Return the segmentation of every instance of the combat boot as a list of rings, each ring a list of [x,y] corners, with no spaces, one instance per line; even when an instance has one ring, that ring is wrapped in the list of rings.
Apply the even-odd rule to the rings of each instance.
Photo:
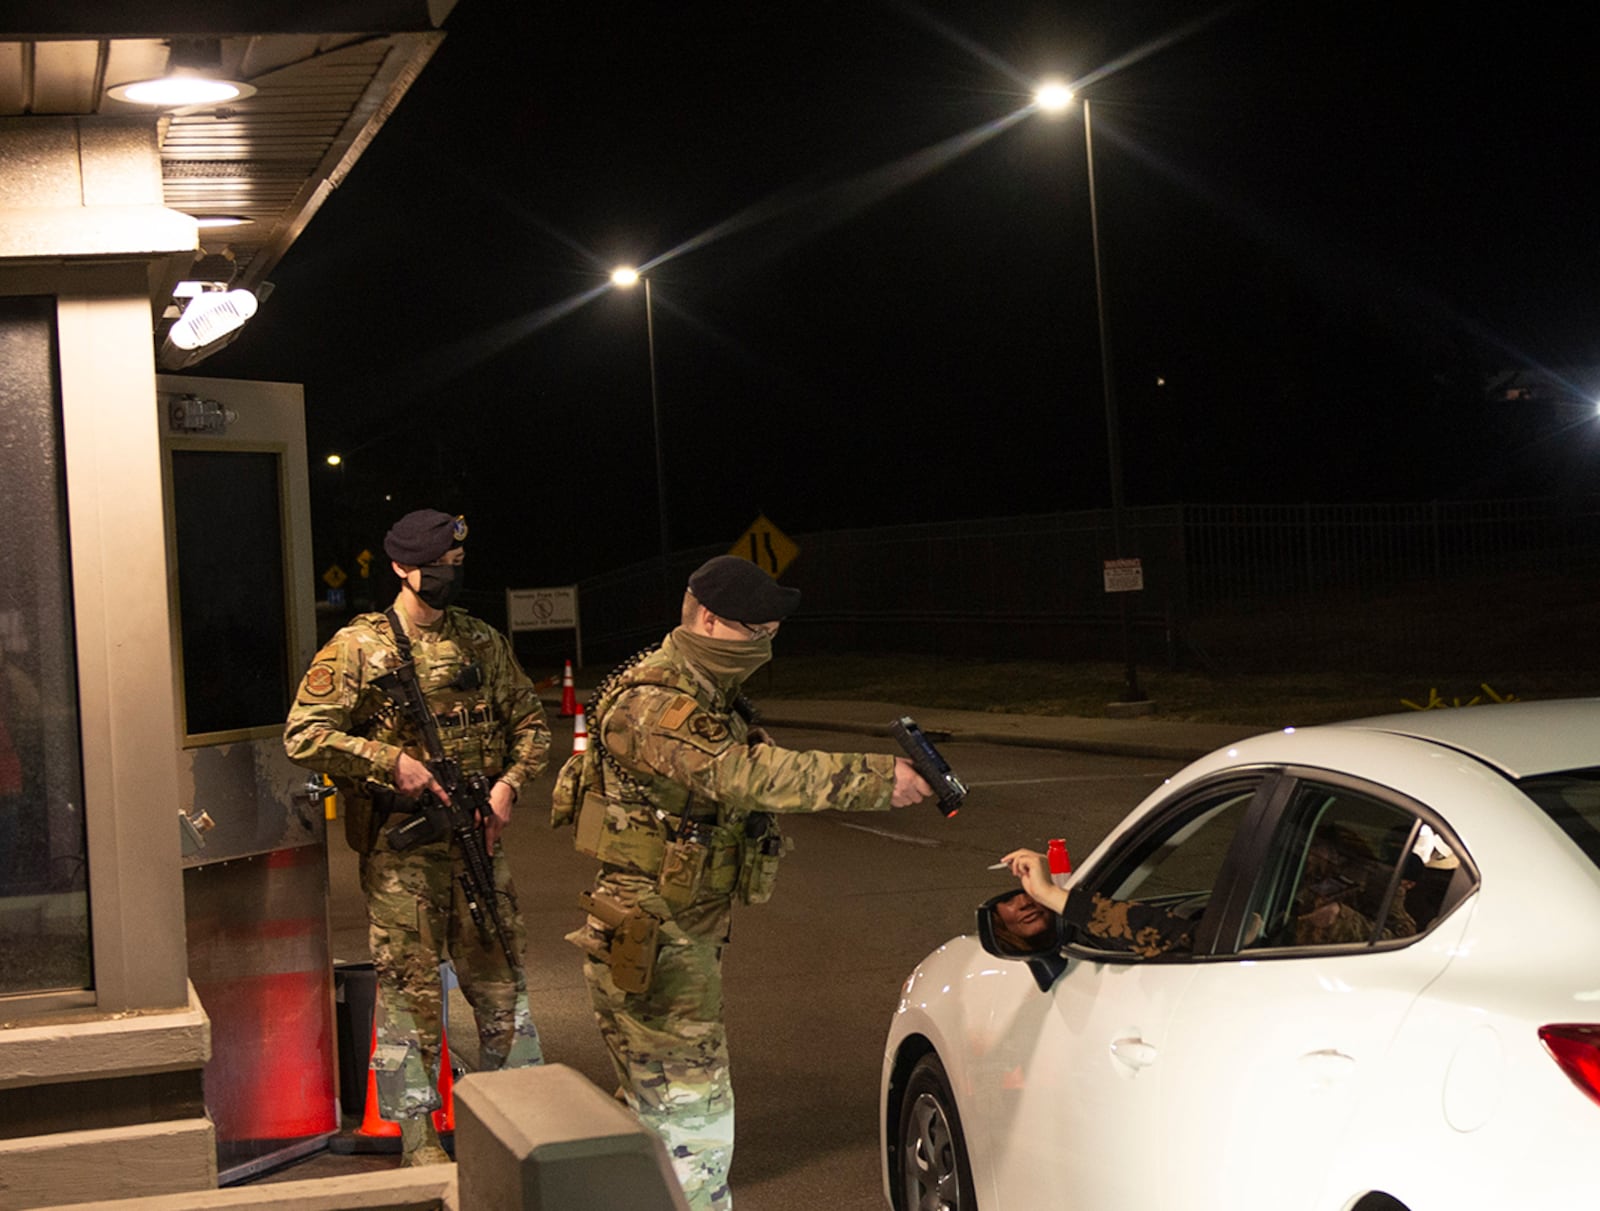
[[[433,1124],[431,1114],[425,1113],[421,1116],[400,1120],[402,1143],[402,1166],[407,1167],[451,1163],[451,1158],[442,1146]]]

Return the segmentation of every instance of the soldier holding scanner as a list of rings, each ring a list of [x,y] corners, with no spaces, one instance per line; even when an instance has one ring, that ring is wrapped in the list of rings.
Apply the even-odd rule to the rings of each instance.
[[[481,1069],[540,1063],[541,1054],[520,966],[507,959],[522,954],[524,934],[506,860],[498,843],[521,787],[544,769],[551,736],[534,688],[516,661],[505,636],[451,604],[460,590],[466,526],[462,518],[422,509],[404,516],[390,530],[383,544],[402,587],[390,610],[357,616],[320,651],[300,684],[283,736],[290,759],[332,776],[344,803],[347,841],[361,854],[361,879],[368,906],[370,946],[379,981],[377,1039],[372,1061],[382,1116],[401,1124],[405,1164],[448,1161],[433,1130],[442,1018],[439,963],[448,956],[477,1019]],[[448,794],[427,764],[426,737],[389,690],[396,671],[412,665],[422,700],[445,758],[467,779],[489,785],[481,821],[495,909],[510,936],[508,945],[472,920],[461,843],[419,811],[428,795],[448,803]]]
[[[930,796],[930,788],[903,757],[787,750],[756,728],[741,686],[771,657],[771,640],[800,597],[748,561],[725,555],[706,562],[690,577],[680,627],[606,677],[589,707],[591,748],[570,758],[557,780],[553,824],[576,823],[576,847],[601,863],[594,889],[581,898],[589,919],[570,939],[582,948],[592,1003],[619,1080],[619,1096],[663,1139],[692,1209],[726,1211],[733,1205],[727,1182],[734,1137],[733,1099],[721,999],[720,956],[728,940],[733,901],[755,904],[769,899],[785,844],[773,814],[826,810],[870,811],[910,805]]]

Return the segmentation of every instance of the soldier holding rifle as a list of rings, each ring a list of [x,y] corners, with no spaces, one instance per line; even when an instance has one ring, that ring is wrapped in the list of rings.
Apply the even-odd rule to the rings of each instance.
[[[284,732],[290,759],[332,776],[345,804],[346,839],[361,856],[361,879],[368,906],[370,947],[378,978],[377,1042],[372,1061],[382,1116],[401,1125],[405,1165],[448,1161],[433,1129],[442,1017],[439,963],[448,956],[477,1019],[482,1069],[537,1064],[542,1059],[520,963],[524,932],[500,838],[520,792],[545,766],[551,736],[533,685],[519,666],[505,636],[451,604],[461,589],[465,520],[434,510],[419,510],[398,520],[383,543],[402,588],[389,610],[356,617],[318,653],[298,689]]]

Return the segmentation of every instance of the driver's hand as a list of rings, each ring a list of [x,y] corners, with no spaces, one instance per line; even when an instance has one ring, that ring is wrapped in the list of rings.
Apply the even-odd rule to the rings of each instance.
[[[1055,885],[1050,876],[1046,855],[1024,848],[1009,852],[1003,859],[1018,879],[1024,891],[1035,901],[1058,912],[1064,911],[1067,898],[1066,890]]]

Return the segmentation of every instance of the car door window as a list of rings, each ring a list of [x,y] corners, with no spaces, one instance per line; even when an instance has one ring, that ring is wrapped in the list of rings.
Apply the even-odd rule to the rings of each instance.
[[[1074,888],[1068,912],[1075,944],[1086,949],[1114,951],[1129,959],[1188,954],[1223,874],[1224,866],[1256,795],[1256,784],[1233,784],[1183,804],[1111,857],[1106,866],[1088,872]]]
[[[1300,785],[1284,812],[1251,893],[1244,932],[1244,949],[1295,947],[1364,947],[1407,940],[1422,934],[1470,889],[1470,872],[1464,872],[1456,847],[1429,823],[1405,808],[1353,790],[1306,781]]]

